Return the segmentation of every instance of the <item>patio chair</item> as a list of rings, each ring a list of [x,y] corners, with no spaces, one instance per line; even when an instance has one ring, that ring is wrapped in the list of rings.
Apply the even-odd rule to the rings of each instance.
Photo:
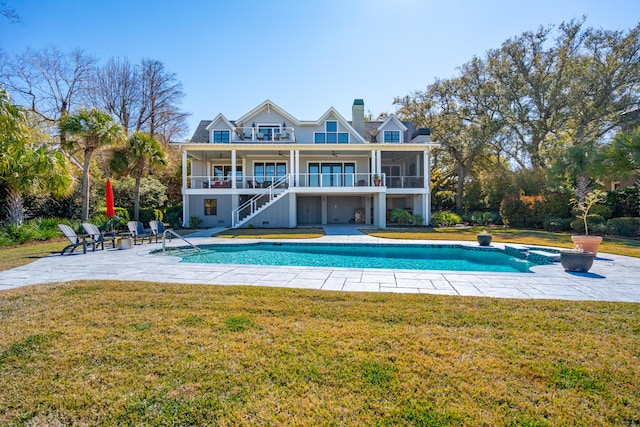
[[[87,241],[88,235],[77,235],[73,229],[69,226],[64,224],[58,224],[58,227],[65,237],[69,240],[70,244],[63,248],[60,254],[63,255],[68,249],[70,255],[77,247],[82,247],[85,254],[87,250],[87,246],[92,246],[94,253],[95,251],[95,241],[91,240]]]
[[[152,236],[151,230],[147,229],[145,230],[142,223],[138,221],[130,221],[126,224],[134,241],[134,246],[139,239],[142,244],[147,238],[150,244]]]
[[[116,234],[113,232],[101,232],[96,225],[86,222],[82,224],[82,225],[86,233],[92,238],[95,243],[100,245],[103,251],[105,242],[110,243],[115,250],[116,246]]]
[[[165,228],[163,221],[153,220],[149,222],[149,224],[152,235],[155,236],[156,242],[157,244],[158,242],[158,238],[162,238],[164,235],[164,231],[169,229],[171,228]],[[169,234],[169,240],[171,240],[171,234]]]

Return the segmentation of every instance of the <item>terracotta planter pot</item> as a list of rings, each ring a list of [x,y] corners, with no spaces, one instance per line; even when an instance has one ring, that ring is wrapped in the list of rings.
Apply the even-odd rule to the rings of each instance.
[[[575,247],[579,246],[585,251],[592,252],[594,256],[597,256],[600,243],[602,242],[602,236],[582,236],[584,235],[578,236],[571,236]]]
[[[374,179],[373,182],[374,180],[374,185],[376,186],[380,186],[381,184],[381,180],[379,179]]]
[[[594,253],[588,252],[582,252],[560,251],[560,261],[565,270],[573,272],[588,272],[592,265],[595,257]]]
[[[491,244],[492,240],[492,236],[490,235],[477,235],[477,240],[480,246],[488,246]]]

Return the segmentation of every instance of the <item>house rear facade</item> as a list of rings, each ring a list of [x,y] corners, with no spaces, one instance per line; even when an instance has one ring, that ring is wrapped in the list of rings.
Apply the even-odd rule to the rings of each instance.
[[[331,106],[318,120],[299,120],[269,100],[264,102],[241,117],[231,121],[221,113],[213,119],[201,121],[190,141],[172,144],[181,147],[183,159],[182,182],[183,206],[183,221],[188,227],[195,217],[200,219],[200,226],[288,228],[303,226],[335,224],[369,224],[385,229],[392,209],[404,209],[422,218],[424,223],[429,224],[431,207],[430,184],[431,150],[439,144],[431,142],[429,129],[418,129],[392,115],[383,121],[365,122],[363,100],[355,99],[352,109],[352,120],[348,121]]]

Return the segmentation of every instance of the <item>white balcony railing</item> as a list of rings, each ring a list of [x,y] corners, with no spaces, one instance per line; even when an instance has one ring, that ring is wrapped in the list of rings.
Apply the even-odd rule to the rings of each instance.
[[[235,127],[232,133],[232,142],[268,143],[290,143],[295,142],[295,128],[291,127],[255,127]]]
[[[301,173],[296,183],[295,176],[291,176],[286,185],[301,187],[365,187],[377,185],[375,178],[378,174],[379,185],[394,189],[404,188],[411,189],[424,187],[424,176],[392,176],[383,174],[359,173]],[[187,181],[187,189],[223,189],[232,187],[231,177],[201,176],[188,176]],[[235,188],[244,189],[266,189],[273,183],[281,179],[281,176],[237,176]]]

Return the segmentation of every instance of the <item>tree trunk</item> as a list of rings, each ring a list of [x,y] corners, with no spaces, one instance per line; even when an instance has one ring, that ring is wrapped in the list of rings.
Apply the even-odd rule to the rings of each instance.
[[[89,168],[93,150],[91,149],[85,150],[83,166],[83,174],[82,185],[83,193],[82,208],[82,212],[81,216],[83,221],[87,221],[89,217],[89,199],[90,195],[89,180]]]
[[[137,173],[135,182],[134,209],[134,220],[139,221],[140,199],[140,191],[141,177],[139,173],[138,175]]]
[[[21,193],[10,187],[7,188],[6,205],[6,211],[9,223],[15,225],[19,227],[23,224],[24,214],[23,199]]]
[[[462,165],[458,165],[458,176],[457,189],[455,198],[456,206],[456,213],[461,215],[463,212],[462,200],[463,196],[464,185],[464,181],[466,177],[466,173],[465,169]]]

